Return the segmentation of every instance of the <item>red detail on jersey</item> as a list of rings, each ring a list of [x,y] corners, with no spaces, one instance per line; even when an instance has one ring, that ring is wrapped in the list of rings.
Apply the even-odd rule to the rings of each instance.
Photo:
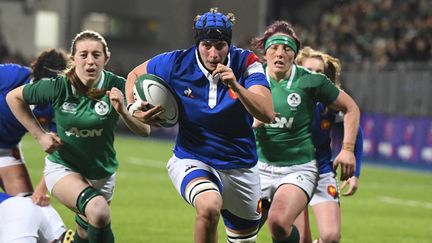
[[[259,62],[259,60],[258,56],[257,56],[253,53],[252,52],[247,56],[246,63],[246,67],[248,67],[254,63],[257,62]]]
[[[337,188],[336,187],[332,185],[328,185],[327,190],[328,194],[335,198],[337,198],[338,194]]]
[[[260,198],[258,202],[257,209],[257,213],[262,214],[262,199]]]
[[[230,88],[229,87],[229,91],[227,92],[229,92],[229,96],[233,99],[234,99],[234,100],[238,98],[238,97],[234,91]]]
[[[330,121],[328,119],[324,119],[321,121],[320,128],[321,126],[321,130],[329,130],[331,125]]]

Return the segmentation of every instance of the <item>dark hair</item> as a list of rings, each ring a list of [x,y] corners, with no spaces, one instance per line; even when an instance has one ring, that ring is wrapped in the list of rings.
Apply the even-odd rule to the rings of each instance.
[[[98,99],[106,94],[106,89],[91,89],[84,85],[77,75],[75,71],[75,66],[70,66],[65,72],[65,74],[77,91],[86,95],[92,98]],[[103,52],[105,56],[107,63],[111,54],[109,50],[106,42],[103,36],[97,32],[90,30],[86,30],[77,34],[72,41],[70,53],[71,57],[75,55],[76,51],[76,43],[80,41],[87,40],[93,40],[99,42],[103,45]]]
[[[289,36],[296,42],[298,49],[298,51],[301,47],[301,43],[294,30],[292,25],[289,22],[285,21],[278,20],[268,26],[263,36],[257,37],[252,40],[251,44],[253,48],[254,49],[259,52],[263,55],[265,54],[265,44],[268,38],[277,33],[283,33]]]
[[[30,65],[34,81],[39,80],[43,78],[52,78],[57,76],[63,72],[67,65],[68,60],[67,55],[65,51],[61,49],[50,49],[42,52]]]

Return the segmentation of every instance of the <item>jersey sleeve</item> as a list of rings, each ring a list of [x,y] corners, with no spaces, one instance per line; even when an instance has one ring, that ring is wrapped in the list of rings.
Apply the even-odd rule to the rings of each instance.
[[[15,88],[27,83],[30,79],[31,71],[28,67],[21,66],[16,64],[2,64],[4,65],[0,65],[0,90],[6,92],[6,93]]]
[[[148,62],[147,69],[147,73],[152,74],[158,76],[167,82],[169,82],[171,70],[174,63],[179,52],[180,51],[174,51],[172,52],[168,52],[160,54],[154,57]]]
[[[59,98],[64,92],[65,89],[64,82],[61,82],[60,78],[56,78],[54,79],[42,79],[35,83],[28,84],[24,87],[23,91],[23,95],[24,101],[28,104],[40,105],[43,104],[52,104],[56,103]]]
[[[246,60],[246,70],[245,75],[246,77],[245,88],[248,88],[254,85],[261,85],[266,87],[269,88],[269,81],[267,80],[265,75],[263,66],[259,60],[259,58],[252,52],[251,52],[247,55]]]
[[[359,179],[361,167],[363,155],[363,132],[361,127],[360,126],[357,135],[355,144],[354,153],[356,159],[356,163],[355,176]]]
[[[326,77],[323,75],[319,74],[319,76],[315,78],[320,80],[319,84],[321,84],[313,90],[315,90],[315,96],[317,100],[318,101],[324,103],[326,106],[332,104],[336,99],[339,94],[340,90]]]

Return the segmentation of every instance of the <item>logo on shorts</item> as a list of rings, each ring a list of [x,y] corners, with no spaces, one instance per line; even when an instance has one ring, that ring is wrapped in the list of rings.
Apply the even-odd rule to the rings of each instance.
[[[109,110],[109,105],[104,101],[101,100],[96,103],[94,108],[96,113],[101,116],[103,116],[107,114]]]
[[[328,194],[334,198],[337,198],[338,197],[338,193],[337,188],[333,185],[328,185],[327,190]]]
[[[185,171],[186,172],[192,169],[198,167],[194,165],[187,165]]]
[[[299,182],[303,182],[304,180],[302,176],[303,175],[298,175],[296,178],[297,181]]]

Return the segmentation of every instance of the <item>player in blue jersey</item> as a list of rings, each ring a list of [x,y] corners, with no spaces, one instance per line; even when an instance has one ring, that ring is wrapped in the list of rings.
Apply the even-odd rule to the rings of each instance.
[[[43,78],[55,77],[66,68],[67,62],[67,55],[63,50],[51,49],[42,52],[29,67],[26,67],[15,64],[1,64],[0,67],[0,161],[0,181],[5,192],[11,195],[23,195],[33,193],[33,188],[25,164],[20,145],[20,141],[27,131],[23,125],[15,118],[6,102],[6,94],[13,89],[22,85],[35,82]],[[56,127],[53,119],[54,114],[51,105],[38,105],[32,107],[32,112],[42,125],[51,131],[55,132]],[[32,197],[37,204],[44,205],[48,203],[49,199],[46,195],[46,189],[44,180],[42,180],[37,187]]]
[[[110,53],[105,39],[97,32],[87,30],[77,34],[71,44],[70,65],[63,75],[50,79],[43,79],[34,84],[28,84],[17,88],[8,93],[7,102],[16,117],[26,128],[48,155],[45,160],[44,174],[47,187],[51,194],[67,207],[76,213],[77,231],[73,242],[108,243],[114,242],[114,235],[111,228],[111,218],[109,205],[114,193],[115,179],[116,172],[119,165],[114,147],[115,129],[121,117],[131,130],[145,136],[150,132],[150,126],[143,123],[129,115],[125,105],[123,92],[125,87],[125,79],[104,69],[110,58]],[[29,104],[52,104],[55,114],[57,129],[57,134],[48,133],[41,128],[40,124],[31,114],[28,109]]]
[[[257,159],[256,147],[252,127],[253,117],[269,123],[275,116],[271,100],[271,96],[261,63],[253,52],[235,47],[231,42],[234,14],[221,14],[216,8],[196,17],[194,23],[195,44],[190,49],[173,51],[158,55],[138,66],[129,73],[126,88],[126,95],[129,103],[133,103],[133,85],[138,76],[148,73],[161,77],[175,92],[180,105],[179,130],[174,149],[174,153],[167,166],[170,177],[175,187],[184,200],[195,207],[196,212],[194,242],[217,242],[217,226],[221,214],[225,224],[228,242],[255,242],[261,215],[260,200],[260,181],[256,165]],[[157,106],[147,111],[131,109],[131,113],[146,123],[153,124],[159,113],[163,111],[162,107]]]
[[[72,242],[73,231],[67,230],[61,218],[55,209],[50,206],[46,206],[42,207],[34,204],[30,198],[13,196],[2,192],[0,192],[0,214],[2,222],[0,225],[0,242],[5,243],[63,243]]]
[[[335,126],[342,125],[343,118],[343,114],[333,110],[321,103],[318,103],[315,109],[314,119],[312,123],[313,140],[316,151],[316,156],[319,166],[319,179],[317,188],[309,204],[311,205],[315,216],[319,234],[319,242],[325,243],[330,242],[339,242],[341,237],[341,224],[339,191],[335,173],[333,167],[331,141],[331,129]],[[325,74],[335,84],[340,88],[340,74],[341,66],[339,60],[327,54],[314,50],[309,47],[305,47],[300,52],[296,59],[296,63],[316,72]],[[357,191],[362,158],[363,144],[363,140],[361,126],[359,129],[354,147],[354,153],[356,160],[356,165],[355,174],[351,177],[342,183],[341,190],[349,184],[348,190],[341,195],[348,196],[352,195]],[[308,243],[312,241],[308,216],[308,209],[306,208],[296,219],[295,224],[301,233],[301,242]],[[352,145],[343,145],[349,149],[351,149]]]

